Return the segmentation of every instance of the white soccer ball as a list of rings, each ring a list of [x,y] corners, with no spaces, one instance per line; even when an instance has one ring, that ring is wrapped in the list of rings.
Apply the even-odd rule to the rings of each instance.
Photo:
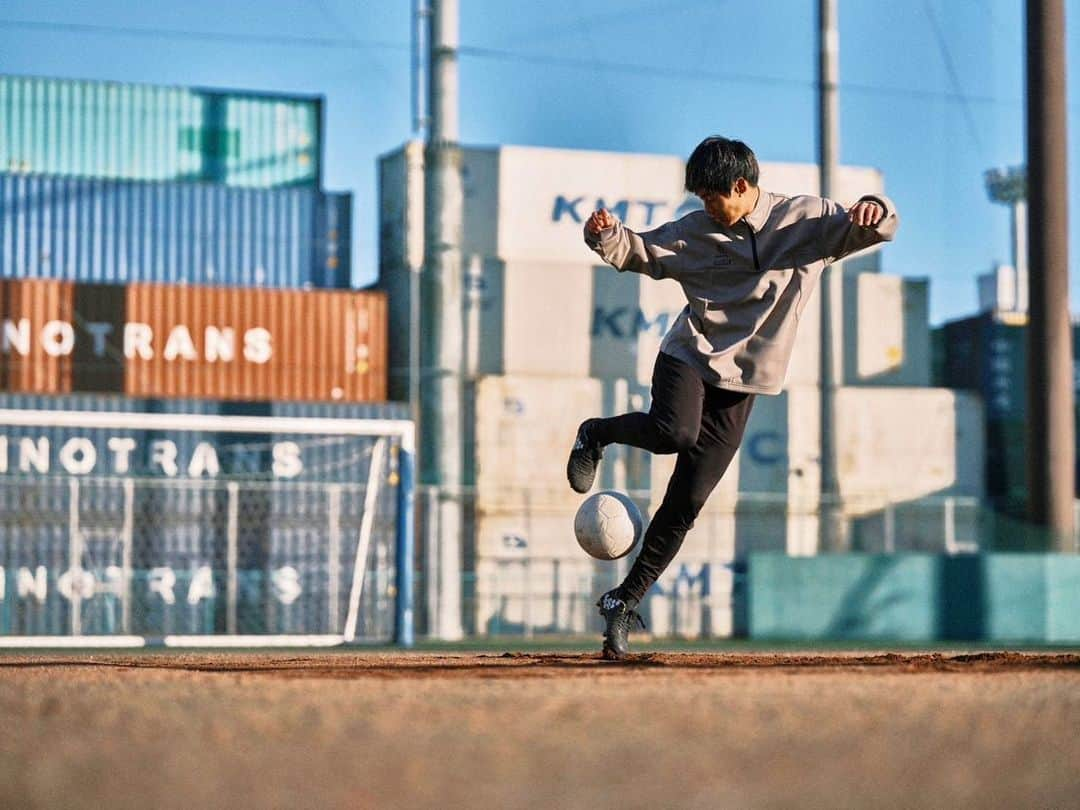
[[[577,511],[574,522],[574,531],[579,544],[588,555],[601,560],[614,560],[627,555],[634,549],[642,536],[644,527],[641,514],[631,499],[623,493],[614,491],[602,491],[592,495],[583,502]]]

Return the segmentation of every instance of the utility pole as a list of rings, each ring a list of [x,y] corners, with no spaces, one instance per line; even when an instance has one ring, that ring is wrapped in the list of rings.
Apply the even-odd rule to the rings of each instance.
[[[1028,439],[1028,519],[1045,530],[1048,550],[1075,551],[1074,532],[1075,463],[1074,406],[1071,327],[1068,297],[1068,229],[1065,16],[1063,0],[1028,0],[1026,9],[1027,119],[1027,144],[1029,227],[1029,274]]]
[[[429,50],[429,123],[425,154],[425,263],[421,288],[421,439],[423,483],[438,488],[434,512],[426,517],[435,524],[437,570],[426,573],[438,577],[437,623],[431,635],[448,641],[463,636],[461,591],[463,518],[463,440],[462,317],[463,269],[462,265],[463,205],[462,155],[459,142],[457,49],[458,43],[458,0],[431,0]]]
[[[842,271],[838,262],[824,270],[820,283],[820,469],[821,474],[819,514],[820,526],[820,548],[824,551],[847,551],[848,544],[839,496],[836,435],[835,398],[843,364],[842,323],[837,322],[841,312],[842,292]],[[838,109],[839,41],[838,20],[836,0],[819,0],[819,76],[818,81],[819,103],[819,153],[820,193],[823,198],[832,198],[836,192],[836,175],[839,156],[839,113]]]

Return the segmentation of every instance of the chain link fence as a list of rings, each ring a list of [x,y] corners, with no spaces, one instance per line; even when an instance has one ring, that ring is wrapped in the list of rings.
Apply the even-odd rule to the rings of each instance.
[[[706,507],[671,566],[651,590],[640,609],[653,635],[686,638],[730,637],[744,632],[746,619],[745,577],[748,557],[755,552],[778,552],[802,557],[839,550],[871,554],[921,553],[957,555],[1000,549],[1003,539],[1015,537],[1016,526],[981,499],[956,496],[936,496],[896,502],[869,496],[830,504],[842,518],[837,522],[839,537],[823,538],[823,502],[801,504],[786,495],[741,492],[732,501]],[[599,596],[622,581],[634,557],[607,563],[590,559],[575,543],[572,510],[528,506],[523,498],[510,515],[476,509],[475,493],[466,489],[459,494],[466,530],[476,541],[463,550],[464,574],[440,570],[438,511],[433,506],[450,496],[437,488],[423,487],[419,490],[421,559],[419,565],[420,633],[438,637],[438,628],[447,626],[442,612],[457,609],[457,601],[444,599],[447,576],[461,576],[452,586],[460,593],[461,627],[466,636],[560,636],[593,635],[602,627],[595,604]],[[630,491],[645,516],[649,515],[650,492]]]
[[[11,474],[0,476],[0,637],[71,637],[136,636],[150,639],[176,637],[335,637],[355,641],[389,642],[394,638],[400,482],[397,445],[376,437],[348,437],[347,453],[331,453],[325,440],[306,440],[314,472],[327,475],[314,461],[320,454],[348,460],[348,475],[357,481],[267,480],[263,477],[235,475],[211,478]]]

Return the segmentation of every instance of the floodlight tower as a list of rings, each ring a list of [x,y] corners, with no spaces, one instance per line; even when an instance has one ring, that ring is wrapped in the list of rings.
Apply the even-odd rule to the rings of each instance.
[[[1017,291],[1019,300],[1020,286],[1028,283],[1027,207],[1027,173],[1024,166],[990,169],[983,174],[988,195],[991,201],[1011,207],[1011,237],[1012,263],[1016,276]]]

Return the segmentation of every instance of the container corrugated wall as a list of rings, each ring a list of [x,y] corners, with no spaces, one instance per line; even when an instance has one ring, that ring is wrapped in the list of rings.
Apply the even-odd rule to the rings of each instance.
[[[162,285],[130,285],[127,292],[126,321],[142,325],[146,352],[129,341],[125,349],[125,393],[134,396],[163,397],[199,397],[242,400],[375,401],[386,399],[386,296],[377,292],[256,290],[229,288],[190,288]],[[233,330],[227,338],[224,327]]]
[[[349,195],[327,195],[312,189],[241,189],[205,184],[157,183],[0,174],[0,278],[45,278],[104,283],[154,282],[286,288],[349,287],[348,220],[341,211],[349,208]]]
[[[321,99],[108,82],[0,75],[0,168],[11,172],[141,180],[202,181],[234,186],[267,187],[290,185],[318,186],[321,181]]]
[[[64,393],[72,391],[72,375],[75,334],[74,285],[67,282],[33,280],[25,281],[0,282],[0,389],[15,392]]]
[[[986,419],[987,491],[990,496],[1006,502],[1006,506],[1021,512],[1027,496],[1027,471],[1026,467],[1028,332],[1024,316],[999,315],[993,312],[985,312],[975,316],[946,323],[937,332],[941,340],[942,382],[949,387],[974,390],[981,394],[985,403]],[[1074,357],[1080,352],[1080,325],[1072,327]],[[1080,424],[1080,400],[1076,408],[1076,418]]]
[[[270,401],[377,402],[387,399],[386,295],[378,291],[269,290],[148,284],[120,285],[90,285],[37,279],[0,282],[0,390],[19,393],[123,392],[135,397]]]

